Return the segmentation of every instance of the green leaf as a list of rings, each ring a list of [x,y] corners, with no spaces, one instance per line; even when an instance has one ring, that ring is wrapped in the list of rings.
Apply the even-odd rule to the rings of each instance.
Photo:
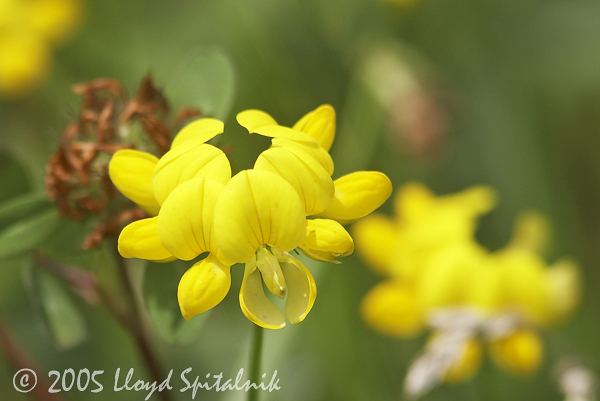
[[[33,201],[30,203],[26,202],[19,205],[14,204],[2,209],[5,213],[0,212],[0,217],[6,224],[0,227],[0,258],[4,258],[17,255],[30,250],[34,248],[50,234],[55,228],[58,222],[57,213],[54,207],[48,206],[37,210],[37,203]],[[18,219],[11,218],[8,211],[13,210]]]
[[[0,204],[0,230],[25,218],[49,208],[53,205],[44,193],[28,193],[10,199]]]
[[[0,202],[3,202],[27,191],[30,190],[29,182],[29,178],[20,163],[10,154],[4,151],[0,151],[0,182],[2,182],[2,190],[0,193]]]
[[[34,300],[37,304],[38,310],[42,313],[43,320],[56,345],[60,349],[71,349],[82,343],[87,338],[87,328],[85,320],[72,295],[62,282],[56,277],[44,270],[34,265],[31,271],[32,281],[31,286]]]
[[[82,246],[85,239],[95,227],[97,223],[97,219],[92,216],[80,221],[76,221],[65,218],[59,219],[51,236],[46,237],[44,241],[39,245],[39,250],[48,256],[66,263],[75,265],[82,267],[89,268],[92,257],[92,254],[98,253],[100,249],[92,249],[84,250]]]
[[[194,262],[175,261],[168,263],[156,263],[148,262],[146,268],[143,287],[143,293],[147,309],[153,323],[159,333],[167,342],[179,344],[185,343],[196,336],[207,317],[210,311],[204,313],[188,322],[182,317],[177,300],[177,289],[180,278]]]
[[[235,87],[235,75],[231,60],[224,54],[216,49],[202,52],[196,51],[184,61],[170,83],[165,89],[168,98],[178,107],[191,106],[198,107],[204,116],[208,116],[223,120],[227,117],[231,109]]]

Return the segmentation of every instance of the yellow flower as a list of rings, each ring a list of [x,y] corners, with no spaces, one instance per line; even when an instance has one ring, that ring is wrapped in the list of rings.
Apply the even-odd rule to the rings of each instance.
[[[115,153],[109,165],[109,175],[113,183],[121,193],[152,215],[157,216],[170,193],[179,185],[187,181],[198,178],[209,178],[222,186],[231,176],[230,165],[224,153],[219,149],[204,142],[223,132],[223,124],[213,119],[200,119],[186,126],[175,138],[171,149],[160,160],[149,153],[133,150],[121,150]],[[133,257],[156,261],[167,261],[174,260],[175,256],[160,239],[158,229],[159,216],[138,221],[130,224],[119,235],[119,251],[123,257],[129,258]]]
[[[439,249],[456,244],[472,243],[476,219],[481,215],[491,210],[495,203],[495,193],[491,188],[484,186],[473,187],[457,194],[437,197],[421,184],[411,183],[403,186],[394,197],[396,218],[392,219],[382,215],[374,214],[360,221],[354,226],[353,235],[357,240],[357,249],[370,266],[383,275],[411,279],[415,279],[431,255]]]
[[[17,96],[25,93],[38,85],[46,76],[51,64],[50,50],[48,45],[37,37],[26,33],[19,33],[9,34],[0,34],[0,93],[10,96]]]
[[[474,187],[455,195],[436,197],[424,186],[417,184],[406,184],[395,197],[396,218],[392,219],[379,214],[373,214],[356,223],[352,232],[361,255],[378,272],[390,278],[387,283],[373,288],[365,298],[361,307],[362,313],[368,323],[385,334],[400,337],[412,337],[425,328],[425,320],[432,309],[468,304],[472,280],[487,255],[474,241],[475,219],[481,214],[489,210],[494,205],[494,192],[488,187]],[[406,315],[407,319],[399,319],[399,315]]]
[[[238,121],[250,131],[273,137],[271,147],[259,155],[253,169],[241,171],[232,178],[229,162],[222,151],[204,142],[223,132],[223,123],[213,119],[198,120],[184,128],[173,141],[172,148],[160,160],[141,152],[129,150],[116,153],[109,167],[111,179],[123,194],[156,217],[132,223],[123,230],[119,240],[119,250],[124,257],[137,257],[161,262],[174,258],[190,261],[206,251],[210,254],[185,273],[179,284],[178,297],[182,313],[187,320],[217,305],[228,292],[231,284],[230,267],[238,262],[246,265],[239,296],[241,309],[248,319],[262,327],[276,329],[284,327],[286,318],[292,324],[302,322],[315,302],[316,287],[313,277],[306,267],[288,253],[298,248],[313,259],[332,262],[353,252],[353,239],[337,220],[306,217],[325,213],[334,201],[344,222],[362,217],[381,205],[391,192],[391,184],[385,175],[375,172],[363,172],[332,181],[333,163],[328,151],[335,133],[335,114],[330,106],[323,106],[300,119],[295,129],[278,126],[265,112],[249,111],[238,114]],[[272,294],[285,300],[285,315],[268,299],[263,290],[263,282]]]
[[[254,322],[264,327],[279,328],[286,324],[283,315],[262,293],[261,274],[269,289],[282,298],[287,293],[286,314],[292,324],[303,320],[313,304],[316,294],[315,283],[306,267],[286,253],[300,245],[306,234],[306,222],[304,208],[298,194],[290,184],[280,177],[267,171],[246,170],[230,179],[231,170],[228,160],[222,151],[204,142],[223,132],[223,123],[212,119],[202,119],[188,125],[174,139],[171,150],[159,160],[143,152],[128,150],[117,152],[111,161],[109,171],[112,180],[122,193],[148,211],[158,213],[157,217],[137,221],[125,227],[119,238],[119,251],[125,257],[135,257],[162,262],[175,258],[190,260],[205,252],[209,252],[208,256],[190,268],[182,277],[178,289],[178,299],[183,316],[188,319],[217,305],[228,292],[231,284],[230,267],[237,262],[246,263],[246,272],[240,293],[240,302],[243,312]]]
[[[289,321],[295,323],[302,321],[311,309],[316,296],[316,287],[312,276],[302,263],[291,257],[288,253],[301,244],[306,232],[306,222],[304,208],[298,194],[291,185],[279,176],[268,171],[254,170],[244,170],[232,178],[223,191],[217,202],[214,219],[214,230],[217,243],[225,258],[235,263],[245,263],[245,272],[239,298],[242,310],[248,319],[263,327],[274,329],[285,327],[285,318],[281,312],[264,294],[262,284],[263,279],[270,292],[281,298],[287,297],[285,311]]]
[[[288,250],[256,236],[257,229],[250,230],[253,234],[245,238],[249,248],[243,253],[244,241],[240,239],[234,246],[223,245],[223,252],[247,264],[240,299],[245,314],[254,322],[272,328],[282,327],[284,320],[282,315],[262,294],[257,268],[261,271],[270,292],[282,297],[284,285],[290,286],[289,279],[284,281],[278,268],[280,264],[284,273],[301,279],[305,293],[311,294],[308,302],[296,307],[290,304],[290,296],[296,291],[291,288],[286,305],[286,314],[292,323],[302,320],[314,302],[312,291],[317,292],[312,277],[300,262],[285,253],[298,246],[308,257],[321,261],[336,262],[337,258],[351,254],[355,248],[352,238],[340,223],[345,224],[369,214],[383,203],[391,193],[391,183],[385,175],[377,172],[359,172],[332,181],[331,176],[334,170],[333,162],[328,152],[334,140],[336,123],[334,109],[328,105],[323,105],[305,115],[291,128],[280,126],[269,114],[256,110],[248,110],[237,114],[237,121],[251,133],[256,133],[272,138],[272,146],[259,156],[253,170],[272,173],[282,178],[292,186],[302,203],[303,215],[322,217],[305,220],[302,224],[305,228],[298,242]],[[233,207],[243,204],[241,200],[252,198],[240,190],[240,195],[232,196],[233,201],[225,210],[238,210]],[[220,230],[226,230],[228,217],[223,217],[216,226],[218,237]],[[225,232],[241,233],[245,230],[238,229],[223,231],[222,236],[225,240]],[[241,210],[240,221],[247,212]],[[268,248],[260,248],[260,244],[269,244]],[[262,318],[258,315],[257,310],[263,310]],[[234,238],[231,234],[227,234],[230,241]],[[259,294],[250,299],[249,294]],[[265,274],[266,269],[274,271]]]
[[[354,249],[354,243],[351,236],[339,223],[333,220],[323,219],[312,219],[307,220],[306,235],[303,241],[299,246],[303,253],[315,260],[340,263],[336,260],[340,257],[351,255]]]
[[[518,314],[520,318],[534,325],[544,327],[562,320],[572,312],[578,304],[581,291],[579,275],[579,271],[575,263],[567,259],[562,259],[549,267],[540,254],[547,246],[550,234],[549,225],[545,217],[535,212],[529,212],[522,215],[516,222],[512,239],[506,248],[488,255],[483,268],[474,273],[476,285],[472,286],[469,296],[471,298],[470,303],[490,313],[503,313],[507,311]]]
[[[567,258],[548,268],[542,256],[550,237],[549,224],[545,217],[535,212],[525,213],[517,220],[512,238],[506,248],[490,253],[478,244],[474,237],[477,217],[493,208],[495,201],[494,191],[484,186],[470,188],[458,194],[436,197],[421,184],[407,184],[395,195],[395,219],[376,214],[363,219],[354,226],[353,232],[359,252],[370,265],[387,279],[370,290],[361,304],[361,314],[368,324],[384,334],[402,338],[418,335],[429,325],[442,333],[463,333],[468,330],[470,343],[460,351],[460,357],[444,371],[444,381],[467,380],[478,369],[480,337],[487,337],[493,358],[501,367],[518,374],[529,374],[536,370],[541,362],[543,347],[536,330],[561,320],[571,312],[579,302],[580,282],[577,266]],[[449,329],[436,327],[434,317],[441,313],[449,316],[458,311],[465,311],[467,324],[476,325],[461,327],[460,319],[448,319]]]
[[[237,114],[237,121],[250,132],[273,138],[271,148],[262,153],[256,161],[254,169],[269,171],[279,175],[292,185],[302,200],[307,216],[314,216],[319,218],[307,222],[306,241],[299,247],[307,256],[319,261],[333,261],[341,256],[345,256],[353,252],[354,246],[352,238],[341,225],[350,223],[369,214],[383,204],[391,194],[392,186],[388,177],[379,172],[357,172],[349,174],[332,181],[331,176],[334,170],[333,162],[328,152],[332,145],[335,136],[336,118],[334,109],[328,105],[323,105],[303,116],[292,128],[280,126],[268,113],[257,110],[248,110]]]
[[[25,94],[37,86],[46,76],[51,65],[51,47],[65,39],[80,21],[81,16],[80,1],[73,0],[0,0],[0,93],[9,96],[17,96]]]
[[[506,337],[493,341],[491,345],[491,353],[494,360],[497,364],[508,371],[522,375],[529,375],[536,371],[541,364],[543,353],[543,349],[542,342],[537,333],[531,330],[522,329],[518,329]]]
[[[415,293],[414,287],[401,281],[391,280],[387,280],[378,284],[369,291],[365,297],[361,305],[361,314],[364,320],[371,326],[380,332],[393,337],[408,338],[413,337],[421,333],[426,324],[425,319],[425,311]]]

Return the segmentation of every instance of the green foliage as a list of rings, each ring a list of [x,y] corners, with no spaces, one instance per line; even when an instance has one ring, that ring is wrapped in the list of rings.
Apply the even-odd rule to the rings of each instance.
[[[0,183],[2,183],[2,191],[0,191],[0,203],[4,202],[11,198],[26,192],[30,189],[27,176],[25,172],[13,155],[4,151],[0,151]]]
[[[50,203],[45,195],[41,194],[30,194],[11,200],[0,206],[0,258],[4,258],[17,255],[34,249],[41,242],[54,230],[57,224],[57,212],[54,206]]]
[[[188,106],[198,107],[204,115],[223,120],[228,116],[232,105],[235,88],[235,77],[233,65],[225,53],[215,50],[194,51],[181,63],[180,67],[173,76],[172,80],[165,88],[168,99],[175,105],[179,107]]]
[[[41,313],[42,320],[56,347],[65,350],[73,348],[81,344],[87,338],[87,328],[86,323],[81,311],[77,305],[73,295],[58,278],[34,264],[30,269],[31,287],[32,298],[37,310]]]

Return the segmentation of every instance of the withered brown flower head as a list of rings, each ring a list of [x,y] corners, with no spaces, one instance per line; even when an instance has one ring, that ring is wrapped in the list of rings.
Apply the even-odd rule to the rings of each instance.
[[[129,99],[126,91],[121,83],[115,79],[102,78],[73,86],[73,92],[84,97],[77,120],[70,122],[63,133],[57,150],[48,160],[45,186],[48,196],[57,203],[60,215],[75,220],[80,220],[90,215],[95,215],[99,223],[84,241],[83,248],[96,247],[105,236],[117,234],[123,224],[145,217],[146,213],[121,196],[111,182],[108,173],[108,164],[113,153],[120,149],[133,148],[150,152],[160,156],[168,150],[172,135],[187,119],[200,116],[200,110],[193,108],[183,108],[173,119],[169,120],[169,105],[161,91],[155,87],[150,74],[143,79],[135,97]]]

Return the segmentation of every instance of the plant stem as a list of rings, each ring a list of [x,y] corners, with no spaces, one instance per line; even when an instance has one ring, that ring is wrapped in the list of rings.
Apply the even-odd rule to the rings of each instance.
[[[152,380],[159,384],[166,379],[158,358],[145,329],[140,310],[132,283],[128,273],[126,264],[124,259],[118,254],[116,240],[115,243],[111,243],[111,249],[115,255],[115,262],[116,262],[123,292],[126,297],[126,301],[130,307],[129,319],[128,323],[123,326],[128,329],[132,335],[140,353],[145,362],[149,374]],[[172,397],[168,391],[162,391],[156,393],[162,401],[172,401]]]
[[[97,282],[96,278],[76,268],[61,264],[41,254],[36,254],[36,263],[68,282],[70,286],[92,305],[99,299],[115,319],[131,334],[144,361],[152,380],[159,384],[166,378],[161,367],[158,358],[145,329],[141,313],[127,269],[125,261],[118,253],[117,241],[112,241],[110,245],[118,271],[119,279],[128,308],[123,307],[101,286]],[[172,401],[171,395],[167,392],[158,392],[157,395],[164,401]],[[2,328],[0,324],[0,339],[3,338]]]
[[[264,333],[264,329],[258,325],[254,325],[252,346],[250,358],[250,365],[249,369],[250,383],[258,383],[261,376],[260,372],[261,366],[263,342]],[[258,401],[259,390],[257,389],[252,389],[248,391],[248,401]]]
[[[39,401],[61,401],[65,400],[58,394],[47,392],[51,385],[45,378],[41,371],[25,353],[11,335],[7,326],[0,320],[0,348],[4,353],[7,360],[16,372],[22,369],[30,369],[37,373],[37,385],[31,391],[32,398]]]

